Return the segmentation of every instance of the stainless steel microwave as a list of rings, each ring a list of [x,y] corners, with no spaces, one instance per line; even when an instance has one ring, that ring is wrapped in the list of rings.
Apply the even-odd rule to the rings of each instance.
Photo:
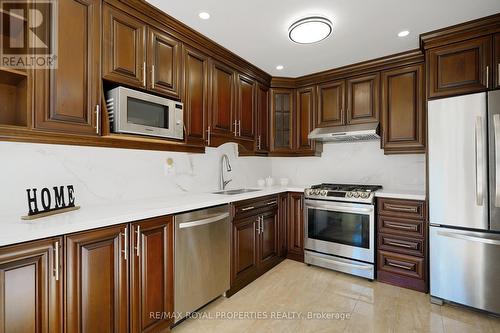
[[[135,90],[123,87],[117,87],[107,92],[107,105],[111,129],[114,133],[128,133],[183,140],[184,136],[183,130],[184,126],[183,121],[183,103]]]

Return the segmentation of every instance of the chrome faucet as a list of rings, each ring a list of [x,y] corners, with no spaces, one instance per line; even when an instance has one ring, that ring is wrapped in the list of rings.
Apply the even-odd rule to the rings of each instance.
[[[231,172],[231,167],[228,156],[225,154],[223,154],[221,158],[220,169],[220,186],[221,190],[225,190],[226,186],[232,181],[232,179],[226,180],[224,178],[224,163],[227,172]]]

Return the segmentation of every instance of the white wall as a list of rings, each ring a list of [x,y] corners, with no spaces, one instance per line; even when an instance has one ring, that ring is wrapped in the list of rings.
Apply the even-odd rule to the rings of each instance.
[[[380,142],[372,142],[338,143],[328,143],[323,145],[323,153],[321,157],[281,158],[272,158],[272,174],[276,177],[288,177],[293,184],[303,185],[325,182],[384,185],[385,189],[394,190],[425,191],[425,154],[399,155],[384,155],[384,151],[380,147]]]

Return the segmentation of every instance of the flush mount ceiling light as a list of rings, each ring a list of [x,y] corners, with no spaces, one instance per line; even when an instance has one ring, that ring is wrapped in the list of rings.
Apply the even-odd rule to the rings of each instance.
[[[208,20],[210,18],[210,14],[207,12],[201,11],[203,12],[201,12],[198,14],[199,18],[203,19],[204,20]]]
[[[402,30],[404,31],[401,31],[398,33],[398,37],[405,37],[409,35],[409,31],[407,30]]]
[[[277,65],[276,68],[278,70],[283,70],[284,68],[284,66],[282,65]]]
[[[318,42],[327,38],[332,32],[332,22],[328,19],[323,17],[317,16],[311,16],[299,20],[295,22],[289,27],[288,32],[289,37],[293,42],[301,44],[309,44]]]

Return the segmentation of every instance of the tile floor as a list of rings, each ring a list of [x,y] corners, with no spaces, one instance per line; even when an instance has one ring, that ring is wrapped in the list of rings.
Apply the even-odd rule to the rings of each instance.
[[[173,329],[173,333],[204,332],[382,332],[468,332],[500,332],[500,319],[473,311],[449,305],[439,306],[430,304],[429,295],[377,282],[373,282],[324,269],[307,265],[289,260],[286,260],[229,299],[222,297],[208,305],[198,313],[198,318],[189,318]],[[331,319],[306,319],[310,315],[322,315],[321,311]],[[226,320],[221,316],[234,317]]]

